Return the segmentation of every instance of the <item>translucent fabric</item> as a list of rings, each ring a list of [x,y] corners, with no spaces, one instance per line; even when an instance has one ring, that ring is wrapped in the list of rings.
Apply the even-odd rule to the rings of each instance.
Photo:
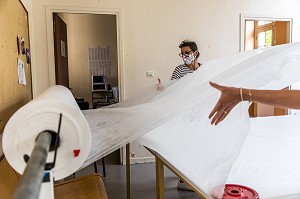
[[[279,197],[284,198],[289,195],[300,194],[300,171],[299,173],[300,157],[299,153],[300,149],[300,115],[289,115],[286,116],[250,118],[250,131],[244,143],[240,154],[237,160],[234,164],[227,180],[227,183],[241,184],[246,185],[257,191],[259,194],[260,198],[268,198]]]
[[[83,111],[89,124],[92,135],[91,150],[83,167],[88,165],[130,142],[138,138],[139,142],[147,147],[156,151],[170,163],[196,187],[209,198],[212,194],[215,198],[221,198],[225,182],[232,166],[236,160],[249,130],[248,102],[241,103],[233,109],[228,118],[217,126],[211,125],[208,116],[220,95],[219,91],[210,87],[209,81],[229,86],[264,89],[280,89],[300,80],[300,43],[294,44],[284,45],[261,50],[248,51],[213,60],[204,64],[195,72],[173,82],[167,82],[163,90],[157,91],[156,86],[147,89],[139,95],[113,107]]]

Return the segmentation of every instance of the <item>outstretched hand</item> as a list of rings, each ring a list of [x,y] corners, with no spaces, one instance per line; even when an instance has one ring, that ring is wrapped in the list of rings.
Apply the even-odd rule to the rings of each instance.
[[[210,82],[210,85],[215,88],[219,90],[221,93],[221,95],[217,103],[209,115],[209,119],[213,118],[212,119],[211,124],[215,124],[216,125],[220,122],[224,120],[225,118],[230,112],[241,100],[239,90],[239,88],[232,87],[228,87],[222,86],[212,82]]]

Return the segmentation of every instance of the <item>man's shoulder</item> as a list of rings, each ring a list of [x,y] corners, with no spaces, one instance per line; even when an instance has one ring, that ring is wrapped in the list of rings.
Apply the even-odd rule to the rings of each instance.
[[[188,67],[184,64],[180,64],[182,65],[178,65],[175,69],[179,69],[186,68]]]

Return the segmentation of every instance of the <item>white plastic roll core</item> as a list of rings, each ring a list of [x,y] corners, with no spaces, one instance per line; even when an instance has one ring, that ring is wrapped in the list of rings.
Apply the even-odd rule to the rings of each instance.
[[[59,117],[62,112],[62,119],[60,131],[60,145],[57,151],[56,164],[53,170],[55,181],[66,177],[77,171],[86,159],[91,147],[91,138],[90,129],[86,120],[78,106],[71,92],[65,87],[57,85],[49,88],[38,97],[22,107],[10,118],[4,130],[2,143],[5,156],[10,165],[19,173],[22,174],[26,167],[26,163],[23,158],[25,154],[30,155],[33,149],[37,137],[42,131],[49,130],[56,132],[58,131]],[[53,162],[54,155],[54,151],[48,153],[47,162]]]

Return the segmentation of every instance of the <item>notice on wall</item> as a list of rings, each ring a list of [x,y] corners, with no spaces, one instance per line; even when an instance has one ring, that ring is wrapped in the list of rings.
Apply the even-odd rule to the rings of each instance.
[[[20,59],[18,57],[18,80],[19,84],[26,85],[26,79],[24,67],[24,62]]]
[[[91,46],[88,48],[89,54],[89,62],[88,62],[91,75],[96,76],[109,76],[111,73],[111,67],[110,50],[109,52],[110,48],[109,46]]]

